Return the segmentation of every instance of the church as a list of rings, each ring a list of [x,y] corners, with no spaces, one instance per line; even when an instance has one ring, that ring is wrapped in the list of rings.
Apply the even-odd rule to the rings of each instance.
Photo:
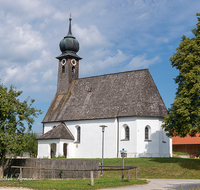
[[[38,138],[38,158],[52,158],[62,156],[69,158],[101,158],[103,153],[105,158],[114,158],[121,157],[120,150],[125,149],[128,157],[172,157],[172,140],[166,136],[166,133],[161,126],[164,118],[167,114],[167,110],[158,90],[148,69],[137,70],[111,74],[83,78],[79,78],[79,64],[82,58],[77,55],[79,48],[79,43],[76,38],[72,35],[71,28],[71,17],[69,20],[69,29],[68,33],[60,42],[60,49],[62,53],[57,57],[58,61],[58,70],[57,91],[43,120],[43,135]]]

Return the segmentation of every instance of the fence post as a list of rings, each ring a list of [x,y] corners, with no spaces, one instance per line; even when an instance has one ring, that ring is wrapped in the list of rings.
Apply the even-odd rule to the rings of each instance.
[[[128,171],[128,181],[130,181],[130,177],[129,168]]]
[[[22,168],[20,166],[20,183],[22,183]]]
[[[122,182],[124,178],[124,151],[122,154]],[[122,148],[122,150],[123,150],[123,149]]]
[[[93,171],[90,171],[91,177],[91,186],[94,186],[94,180]]]
[[[135,169],[135,177],[137,181],[137,166]]]

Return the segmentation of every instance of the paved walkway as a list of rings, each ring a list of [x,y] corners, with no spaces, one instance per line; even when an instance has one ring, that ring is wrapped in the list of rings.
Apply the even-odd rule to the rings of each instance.
[[[150,184],[142,185],[124,186],[125,187],[112,188],[100,189],[103,190],[192,190],[196,188],[199,188],[200,190],[200,180],[184,179],[146,179],[151,182],[148,183]]]
[[[102,190],[192,190],[196,188],[199,188],[200,190],[200,180],[184,179],[148,179],[149,182],[150,180],[149,184],[143,185],[124,186],[124,187],[111,188],[101,189]],[[27,188],[5,187],[0,187],[0,190],[31,190]]]

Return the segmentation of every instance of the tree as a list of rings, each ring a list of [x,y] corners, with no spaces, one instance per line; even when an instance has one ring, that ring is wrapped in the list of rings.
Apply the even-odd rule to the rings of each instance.
[[[35,157],[37,156],[38,142],[36,139],[37,139],[38,135],[36,133],[30,132],[31,133],[27,133],[26,136],[27,140],[26,141],[26,146],[25,151],[29,153],[30,155],[30,157]]]
[[[174,102],[168,110],[168,115],[165,117],[163,126],[168,133],[168,136],[172,137],[173,136],[177,136],[184,137],[188,134],[191,136],[195,136],[197,132],[200,132],[200,17],[200,13],[196,14],[198,20],[197,27],[192,30],[194,37],[190,39],[183,35],[181,42],[176,50],[177,50],[170,59],[172,66],[179,70],[179,75],[174,79],[178,86]]]
[[[9,89],[1,84],[0,87],[0,146],[1,168],[1,178],[3,175],[5,160],[5,158],[6,152],[11,153],[21,154],[24,150],[26,145],[26,140],[27,138],[24,132],[25,132],[26,127],[27,125],[28,131],[30,131],[34,122],[34,118],[38,116],[38,115],[42,113],[41,110],[37,110],[37,109],[32,107],[32,103],[33,104],[35,100],[28,98],[24,101],[22,102],[17,98],[21,95],[22,91],[17,91],[15,87],[11,85]]]

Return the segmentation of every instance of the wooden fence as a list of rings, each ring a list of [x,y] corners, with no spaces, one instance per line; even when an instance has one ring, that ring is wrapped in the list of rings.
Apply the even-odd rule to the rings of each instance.
[[[128,170],[128,177],[128,181],[130,181],[130,172],[129,172],[131,169],[135,169],[135,177],[137,180],[137,167],[135,166],[124,166],[124,168],[120,167],[122,166],[100,166],[100,167],[100,169],[91,169],[87,170],[79,169],[72,169],[74,170],[70,169],[50,168],[38,168],[32,167],[16,166],[11,166],[11,168],[21,169],[20,170],[20,182],[22,182],[23,178],[23,169],[27,169],[40,170],[44,170],[61,171],[79,171],[90,172],[91,186],[95,185],[94,184],[94,171],[99,172],[103,170],[104,171],[117,171],[122,170],[120,171]],[[119,167],[117,168],[111,168],[105,169],[105,168],[106,167]],[[101,167],[105,167],[104,168],[101,168]],[[122,178],[123,180],[123,175]]]
[[[92,170],[99,169],[99,161],[95,160],[65,160],[43,159],[8,159],[6,162],[5,170],[4,171],[4,175],[9,177],[18,175],[19,173],[19,169],[11,167],[12,166],[19,166],[24,168],[23,171],[23,177],[26,178],[49,179],[60,179],[62,174],[62,179],[85,179],[89,178],[90,180],[90,172],[88,171]],[[25,169],[27,168],[49,168],[50,170],[46,170],[38,169],[39,170],[33,169]],[[99,172],[95,171],[94,174],[94,178],[98,178],[99,176]],[[69,171],[61,173],[62,169],[64,172],[64,169]],[[56,168],[59,170],[51,170],[51,169]],[[79,170],[81,171],[76,171]]]

